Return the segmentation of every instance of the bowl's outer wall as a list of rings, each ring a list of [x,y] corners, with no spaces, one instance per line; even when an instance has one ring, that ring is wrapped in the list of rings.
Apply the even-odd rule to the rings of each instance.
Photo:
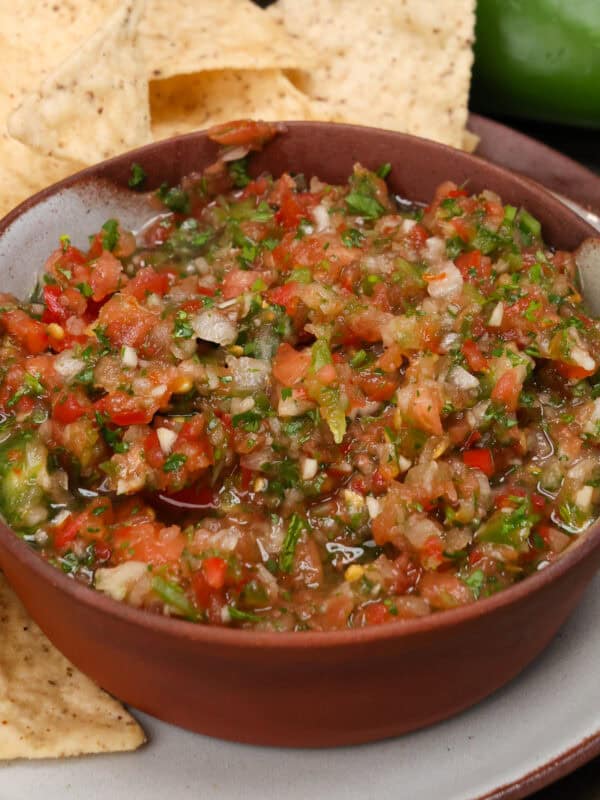
[[[185,624],[161,625],[139,624],[139,613],[107,613],[105,599],[84,589],[75,596],[66,577],[44,563],[0,523],[0,565],[37,623],[73,663],[118,697],[165,720],[202,732],[229,739],[264,744],[319,746],[355,743],[398,734],[446,717],[484,697],[514,676],[542,650],[573,609],[600,563],[600,525],[592,531],[585,558],[578,558],[552,581],[537,583],[535,591],[521,591],[514,601],[459,619],[456,624],[440,625],[431,617],[416,631],[406,633],[401,623],[367,641],[348,630],[342,641],[297,634],[285,648],[268,642],[261,647],[246,646],[254,634],[247,632],[218,641],[202,640],[202,631]],[[388,161],[393,165],[389,184],[399,195],[426,202],[440,182],[451,179],[474,190],[488,188],[498,192],[506,203],[523,204],[542,221],[547,240],[560,248],[573,248],[594,231],[532,183],[511,177],[489,164],[429,142],[367,129],[296,123],[251,162],[255,174],[265,167],[276,175],[288,168],[331,181],[345,181],[355,160],[371,168]],[[93,176],[126,186],[132,159],[142,164],[149,177],[149,187],[176,180],[214,160],[216,147],[199,134],[148,148],[85,172],[85,183],[89,205],[82,208],[80,183],[68,180],[62,184],[65,215],[52,192],[43,193],[22,214],[9,216],[0,226],[0,274],[4,290],[20,293],[34,284],[33,276],[56,243],[56,229],[80,241],[99,228],[101,217],[131,214],[131,200],[115,189],[110,213],[106,213],[106,185]],[[40,202],[56,204],[47,225]],[[27,269],[23,269],[22,252],[27,256]]]
[[[241,649],[234,644],[203,643],[187,637],[180,626],[177,633],[165,633],[112,617],[91,605],[72,602],[57,581],[39,581],[24,569],[19,559],[0,548],[2,567],[34,619],[72,662],[113,694],[160,718],[203,733],[248,743],[289,746],[326,746],[358,743],[395,735],[441,720],[481,699],[511,679],[545,647],[574,608],[600,562],[600,551],[522,600],[452,626],[368,643],[350,642],[339,648],[304,646],[301,633],[296,646]]]

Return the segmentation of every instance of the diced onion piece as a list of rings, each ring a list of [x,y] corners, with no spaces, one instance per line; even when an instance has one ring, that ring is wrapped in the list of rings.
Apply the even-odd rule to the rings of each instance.
[[[368,512],[371,519],[375,518],[380,514],[381,510],[381,506],[379,501],[375,497],[371,496],[367,496],[366,501]]]
[[[65,350],[54,359],[54,368],[56,372],[68,381],[84,369],[86,365],[82,359],[74,358],[72,350]]]
[[[406,471],[412,466],[412,462],[404,456],[400,455],[398,457],[398,466],[401,473]]]
[[[429,280],[427,290],[430,296],[434,298],[445,298],[453,296],[459,293],[463,286],[463,278],[461,273],[453,263],[448,261],[441,264],[439,272],[432,277],[434,278]]]
[[[330,226],[330,217],[327,209],[322,203],[313,208],[311,213],[316,225],[316,232],[319,233],[327,230]]]
[[[95,574],[94,584],[96,589],[104,593],[117,600],[122,601],[126,596],[132,587],[141,577],[147,573],[148,567],[146,563],[135,561],[127,561],[115,567],[98,569]]]
[[[488,326],[493,327],[498,327],[502,324],[504,311],[504,306],[502,301],[499,301],[492,312],[488,321]]]
[[[195,334],[198,338],[221,345],[228,345],[233,343],[237,336],[236,326],[226,317],[214,309],[207,309],[196,315],[192,320],[192,326]]]
[[[121,361],[125,367],[135,368],[138,364],[138,356],[136,350],[132,347],[128,345],[124,345],[121,350]]]
[[[231,401],[231,405],[230,410],[232,415],[236,415],[244,413],[250,410],[254,407],[255,403],[254,399],[252,397],[248,397],[240,398],[234,397]]]
[[[592,502],[593,492],[593,487],[589,486],[584,486],[578,490],[575,496],[575,503],[581,510],[586,511],[590,508]]]
[[[461,366],[454,366],[449,374],[449,378],[453,384],[460,389],[467,390],[479,388],[479,382],[477,378]]]
[[[316,476],[318,469],[318,461],[313,458],[304,458],[301,463],[301,476],[303,480],[310,480]]]
[[[580,347],[573,347],[570,354],[572,361],[577,365],[588,371],[595,370],[597,366],[595,362],[587,351]]]
[[[159,427],[156,431],[161,449],[165,455],[169,454],[177,438],[177,433],[174,431],[165,427]]]

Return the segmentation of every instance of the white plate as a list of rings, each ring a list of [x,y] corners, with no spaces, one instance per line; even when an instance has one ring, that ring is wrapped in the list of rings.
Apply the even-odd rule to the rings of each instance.
[[[520,782],[594,737],[600,751],[600,692],[598,686],[598,666],[600,662],[600,575],[587,592],[580,607],[540,659],[511,684],[471,710],[431,728],[393,740],[356,747],[322,750],[290,750],[236,745],[193,734],[138,714],[151,742],[138,753],[84,758],[58,762],[18,762],[0,767],[0,800],[140,800],[355,800],[469,800],[492,796],[502,787]],[[522,797],[526,787],[517,785],[502,797]],[[559,777],[560,762],[545,773],[547,782]],[[539,782],[528,787],[539,788]]]

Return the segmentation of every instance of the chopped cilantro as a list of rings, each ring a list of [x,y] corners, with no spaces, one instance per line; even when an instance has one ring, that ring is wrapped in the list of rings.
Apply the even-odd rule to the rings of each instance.
[[[307,521],[301,515],[294,513],[290,519],[285,537],[283,543],[279,559],[279,566],[282,572],[290,573],[292,570],[295,553],[298,542],[303,531],[309,529]]]
[[[138,189],[142,187],[146,180],[147,176],[144,170],[139,163],[133,162],[130,169],[130,177],[128,183],[129,187],[133,189]]]
[[[163,466],[163,471],[167,473],[176,472],[184,465],[187,460],[187,456],[181,453],[171,453],[166,460]]]
[[[188,339],[194,335],[194,329],[190,323],[188,314],[184,310],[180,310],[176,313],[174,325],[174,337]]]
[[[119,222],[115,219],[109,219],[102,225],[102,244],[104,249],[110,251],[114,250],[119,240]]]
[[[360,248],[365,238],[364,234],[359,230],[355,228],[349,228],[341,234],[341,241],[346,247],[353,248]]]
[[[175,187],[169,188],[167,183],[163,183],[156,193],[157,196],[167,208],[174,212],[186,214],[190,212],[190,204],[189,195],[179,187]]]
[[[242,188],[246,187],[251,181],[251,179],[247,171],[248,165],[248,161],[247,157],[245,157],[229,162],[228,168],[229,175],[235,187]]]

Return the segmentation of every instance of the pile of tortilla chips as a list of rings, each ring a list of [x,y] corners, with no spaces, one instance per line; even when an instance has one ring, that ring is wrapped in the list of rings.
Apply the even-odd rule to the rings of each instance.
[[[50,643],[28,615],[0,572],[0,759],[64,757],[90,753],[112,752],[137,749],[145,740],[145,736],[138,724],[117,702],[74,668]]]
[[[155,140],[245,116],[271,120],[316,119],[376,126],[425,136],[456,147],[473,148],[477,140],[466,130],[474,22],[474,0],[278,0],[265,11],[249,0],[100,0],[17,0],[0,4],[0,40],[3,67],[0,71],[0,216],[35,191],[88,164]]]

